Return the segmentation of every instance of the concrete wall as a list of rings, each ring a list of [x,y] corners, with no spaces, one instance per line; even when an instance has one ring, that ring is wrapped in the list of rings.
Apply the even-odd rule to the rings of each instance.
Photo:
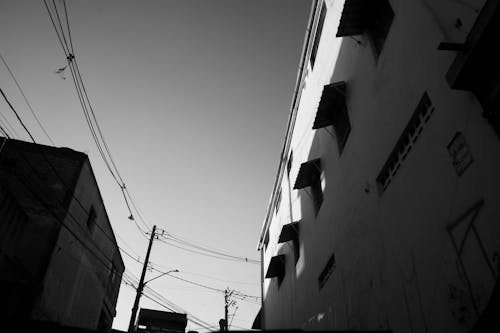
[[[291,140],[293,159],[289,182],[285,167],[279,186],[282,192],[278,214],[270,213],[269,244],[264,254],[264,272],[272,256],[283,253],[287,254],[285,278],[279,288],[276,278],[264,280],[264,328],[343,329],[392,329],[396,332],[441,331],[465,332],[471,328],[486,305],[499,272],[498,268],[500,213],[496,207],[500,200],[500,177],[499,138],[482,115],[482,108],[471,92],[451,90],[444,77],[456,56],[455,52],[436,50],[439,42],[463,42],[485,1],[461,1],[389,0],[395,15],[381,54],[377,60],[366,36],[335,38],[344,1],[327,1],[327,14],[314,68],[309,63],[300,91],[300,101]],[[340,156],[333,127],[311,130],[324,84],[345,80],[347,84],[346,101],[352,129]],[[425,91],[435,110],[387,189],[382,193],[375,181]],[[301,163],[321,157],[324,175],[324,200],[319,213],[315,216],[309,188],[292,190]],[[457,132],[462,132],[474,161],[460,177],[456,172],[447,148]],[[300,220],[300,258],[295,265],[291,243],[277,244],[282,225]],[[319,288],[318,277],[333,252],[336,260],[335,269],[323,287]],[[458,256],[451,237],[458,241],[466,239],[462,254]],[[475,231],[466,232],[474,216]],[[450,231],[447,226],[459,220],[463,221]],[[477,203],[476,209],[464,216]]]
[[[88,160],[83,166],[74,191],[64,223],[69,228],[62,228],[58,238],[44,282],[44,291],[37,308],[37,316],[67,325],[91,329],[97,329],[101,324],[106,328],[111,328],[112,320],[116,313],[115,308],[121,277],[124,267],[102,199]],[[95,208],[96,216],[96,225],[90,230],[87,226],[87,221],[91,207]],[[111,278],[112,261],[117,274],[112,282]],[[81,239],[85,245],[78,241],[75,237]]]

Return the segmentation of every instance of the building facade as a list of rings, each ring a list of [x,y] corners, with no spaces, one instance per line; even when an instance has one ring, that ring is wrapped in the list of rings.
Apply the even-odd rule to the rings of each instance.
[[[0,314],[5,322],[36,320],[53,322],[62,325],[89,329],[110,330],[116,312],[115,307],[124,268],[124,264],[89,161],[85,154],[66,148],[56,148],[9,139],[0,138],[1,146],[0,159],[0,285],[2,298]]]
[[[467,332],[498,321],[491,314],[499,301],[500,247],[500,129],[500,54],[493,45],[500,20],[500,2],[495,0],[318,0],[313,2],[280,162],[258,245],[262,259],[262,295],[261,326],[265,329],[353,329],[368,330],[387,329],[397,332]]]

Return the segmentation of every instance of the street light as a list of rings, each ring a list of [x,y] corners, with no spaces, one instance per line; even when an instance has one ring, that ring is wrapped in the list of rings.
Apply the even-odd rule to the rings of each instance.
[[[144,282],[143,285],[144,287],[148,282],[152,282],[151,281],[161,277],[170,273],[177,272],[179,272],[179,270],[177,269],[173,270],[171,270],[163,273],[149,280]]]
[[[158,278],[173,272],[179,272],[179,270],[175,269],[176,270],[171,270],[163,273],[149,280],[144,282],[140,281],[137,289],[136,296],[132,310],[132,313],[129,325],[129,329],[128,332],[131,333],[134,331],[134,327],[136,316],[137,311],[139,304],[140,297],[142,296],[143,290],[143,289],[147,283]],[[143,274],[142,279],[144,278],[145,269],[144,269],[143,270]],[[144,264],[144,268],[147,266],[145,265]],[[153,235],[154,233],[154,228],[153,230]]]

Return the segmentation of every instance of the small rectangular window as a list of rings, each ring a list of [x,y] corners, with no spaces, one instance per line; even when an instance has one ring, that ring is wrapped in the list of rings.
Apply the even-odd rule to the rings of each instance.
[[[322,289],[324,285],[325,285],[331,274],[332,274],[336,267],[335,260],[335,256],[333,252],[328,261],[318,277],[318,281],[319,289]]]
[[[323,2],[317,27],[313,43],[310,57],[311,67],[314,67],[315,62],[321,36],[327,9],[325,3]]]
[[[92,233],[94,229],[96,221],[96,213],[94,207],[91,207],[89,211],[86,224],[89,231]]]

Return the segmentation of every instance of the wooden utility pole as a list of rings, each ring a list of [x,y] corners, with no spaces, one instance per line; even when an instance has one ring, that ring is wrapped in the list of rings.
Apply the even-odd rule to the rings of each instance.
[[[152,230],[146,256],[144,263],[142,272],[138,287],[137,289],[136,296],[132,310],[128,331],[129,333],[133,333],[134,331],[135,322],[140,298],[142,296],[142,292],[144,287],[144,281],[145,275],[149,261],[150,252],[155,235],[156,229],[156,224]]]
[[[225,297],[224,295],[225,301],[225,317],[224,330],[227,331],[228,331],[228,305],[229,307],[228,301],[229,295],[228,291],[229,291],[226,287],[225,293]]]

